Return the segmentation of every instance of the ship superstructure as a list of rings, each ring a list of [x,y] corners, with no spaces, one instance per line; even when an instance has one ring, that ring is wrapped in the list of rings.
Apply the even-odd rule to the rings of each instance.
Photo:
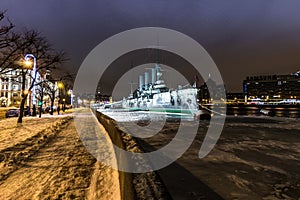
[[[197,92],[196,88],[191,86],[187,87],[178,86],[178,89],[174,90],[170,90],[166,85],[162,78],[163,72],[159,64],[155,64],[155,68],[151,68],[151,83],[149,77],[149,73],[145,72],[144,76],[142,75],[139,76],[139,88],[133,92],[131,91],[129,97],[122,100],[122,107],[127,108],[133,110],[145,110],[161,112],[168,112],[193,114],[198,111]]]

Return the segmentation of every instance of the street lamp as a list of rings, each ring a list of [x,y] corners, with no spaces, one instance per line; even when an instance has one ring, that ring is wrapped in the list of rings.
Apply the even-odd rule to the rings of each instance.
[[[33,111],[32,116],[36,116],[36,85],[35,87],[36,75],[37,71],[36,64],[36,57],[32,54],[26,54],[25,57],[25,64],[28,65],[29,65],[30,59],[31,57],[33,60],[33,69],[31,71],[31,76],[33,77],[33,81],[32,85],[33,83],[32,92],[32,97]]]
[[[69,91],[68,89],[68,94],[70,97],[70,104],[73,109],[73,100],[74,94],[73,96],[73,91],[71,88]]]
[[[32,62],[29,60],[25,60],[24,64],[26,67],[27,68],[31,68],[32,66]]]
[[[62,91],[63,87],[64,89],[64,84],[63,83],[59,81],[58,83],[57,81],[57,86],[59,90],[58,89],[59,94],[59,98],[58,105],[61,104],[62,104],[62,93],[61,95]]]
[[[62,89],[64,86],[65,85],[61,82],[58,82],[57,85],[59,89]]]
[[[23,93],[25,95],[26,95],[30,92],[28,90],[24,90]]]

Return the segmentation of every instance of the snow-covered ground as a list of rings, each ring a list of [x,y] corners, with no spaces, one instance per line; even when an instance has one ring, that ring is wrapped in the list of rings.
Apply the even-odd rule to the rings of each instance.
[[[120,198],[119,179],[118,172],[110,168],[99,162],[87,152],[80,139],[74,126],[74,123],[70,115],[50,116],[45,115],[41,118],[35,117],[25,117],[22,125],[17,125],[17,118],[4,119],[0,121],[0,199],[110,199],[114,200]]]
[[[158,171],[162,180],[173,197],[188,199],[199,199],[214,191],[226,199],[300,199],[300,119],[268,117],[248,117],[227,117],[223,131],[217,144],[209,155],[203,159],[198,159],[198,153],[207,129],[209,125],[209,121],[200,121],[197,137],[186,153],[174,164]],[[71,115],[51,116],[44,116],[40,118],[25,117],[22,125],[17,125],[16,118],[0,120],[0,199],[75,199],[120,199],[119,179],[118,172],[96,161],[85,149],[76,131]],[[151,151],[156,148],[160,148],[172,140],[176,134],[180,122],[176,121],[166,121],[164,126],[152,137],[140,139],[139,143],[145,151]],[[135,185],[142,195],[148,184],[141,184],[142,174],[138,174]],[[136,124],[143,127],[147,135],[147,119]],[[136,149],[131,138],[123,141]],[[187,126],[194,125],[192,121],[181,121]],[[152,123],[152,129],[155,128],[156,123]]]
[[[213,198],[217,197],[214,191],[225,199],[300,199],[300,118],[294,118],[272,117],[262,116],[227,116],[224,128],[217,144],[207,157],[199,160],[198,153],[209,126],[214,126],[207,121],[201,121],[198,129],[198,133],[193,143],[186,153],[175,163],[165,168],[158,171],[163,181],[166,185],[173,198],[184,199],[200,199],[204,196]],[[161,148],[169,143],[176,135],[180,122],[187,126],[195,126],[194,122],[185,120],[177,121],[167,120],[163,128],[161,129],[160,119],[166,120],[164,116],[160,115],[161,119],[148,117],[142,113],[129,113],[107,112],[106,114],[115,119],[125,132],[127,128],[126,122],[131,131],[135,129],[131,126],[137,126],[140,134],[151,135],[154,137],[141,137],[138,141],[144,151],[151,151]],[[157,133],[152,135],[152,131],[157,127]],[[129,123],[133,121],[139,123]],[[148,126],[150,122],[152,126]]]
[[[210,188],[226,199],[300,199],[300,119],[261,117],[245,117],[227,117],[223,131],[217,144],[209,155],[203,159],[199,159],[198,153],[210,122],[205,121],[200,122],[197,136],[193,143],[186,153],[173,165],[159,171],[164,178],[166,173],[169,179],[173,176],[177,177],[184,176],[177,182],[172,182],[170,188],[175,193],[189,191],[192,195],[185,197],[193,199],[200,198],[201,192],[197,191],[191,191],[197,182],[206,184]],[[172,140],[176,134],[180,122],[167,122],[162,130],[153,137],[140,140],[145,150],[151,151],[162,147]],[[186,169],[190,175],[182,175]],[[184,122],[186,126],[190,122]],[[195,178],[194,182],[190,180]],[[148,131],[145,127],[144,131]]]

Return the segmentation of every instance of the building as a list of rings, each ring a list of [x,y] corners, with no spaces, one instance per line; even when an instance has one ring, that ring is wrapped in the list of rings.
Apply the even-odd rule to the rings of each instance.
[[[19,107],[21,102],[22,96],[21,98],[22,92],[22,84],[21,69],[14,69],[10,70],[7,70],[7,72],[2,74],[0,74],[0,105],[1,107],[5,107],[12,106]],[[28,91],[32,82],[32,79],[29,74],[27,74],[25,80],[26,78],[25,87],[25,92],[31,93],[28,96],[25,106],[32,106],[32,98],[31,91]],[[49,72],[45,72],[42,76],[40,73],[37,73],[36,82],[37,83],[41,82],[45,80],[44,77],[45,76],[49,75]],[[38,84],[35,89],[36,89],[36,96],[39,101],[39,94],[43,85],[42,84]],[[44,105],[50,103],[49,97],[45,94],[43,98]],[[55,87],[56,88],[58,87],[56,82],[53,83],[49,82],[46,84],[52,84],[51,88]],[[57,91],[56,93],[58,93],[58,88]],[[58,94],[55,95],[58,96]]]
[[[243,82],[243,90],[246,101],[253,99],[261,99],[267,101],[277,101],[291,99],[300,99],[300,71],[294,74],[286,75],[268,75],[252,76],[248,76]]]
[[[224,87],[225,89],[224,85],[219,85],[213,80],[209,77],[208,80],[198,87],[198,95],[199,103],[204,104],[216,102],[221,101],[219,100],[225,101],[225,99],[223,99]],[[209,87],[211,88],[209,91]]]
[[[208,88],[206,83],[205,83],[199,87],[198,90],[198,98],[200,103],[202,104],[209,103],[210,101],[210,96]]]
[[[226,98],[228,103],[232,103],[236,104],[237,103],[244,102],[244,93],[240,92],[242,93],[226,93]]]
[[[21,95],[22,91],[21,82],[20,70],[18,69],[14,69],[16,70],[10,70],[5,73],[0,75],[0,105],[1,107],[14,106],[19,106],[19,105],[21,101]],[[26,84],[25,88],[29,88],[29,83],[31,82],[27,81]],[[25,80],[30,80],[30,78],[28,74]],[[27,105],[29,105],[29,98],[27,101]]]

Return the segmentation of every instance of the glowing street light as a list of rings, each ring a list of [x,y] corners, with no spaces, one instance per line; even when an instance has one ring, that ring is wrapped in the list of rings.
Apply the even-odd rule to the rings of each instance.
[[[28,90],[24,90],[23,93],[25,95],[26,95],[30,92]]]
[[[69,92],[67,92],[70,97],[70,102],[72,108],[73,106],[73,96],[74,98],[73,90],[71,89],[69,90],[67,91]]]
[[[62,93],[61,95],[62,91],[62,88],[63,90],[64,86],[63,82],[59,81],[58,83],[57,81],[57,85],[59,93],[59,99],[58,104],[62,104]]]
[[[31,57],[33,60],[33,67],[31,71],[31,76],[33,77],[33,81],[32,85],[33,83],[32,92],[32,97],[33,111],[32,116],[36,116],[36,88],[35,84],[37,71],[36,64],[36,57],[32,54],[26,54],[25,57],[25,65],[28,66],[32,64],[30,60]]]
[[[26,60],[25,59],[24,64],[27,68],[31,68],[32,66],[32,62],[30,60]]]
[[[59,89],[62,89],[64,86],[65,85],[61,82],[58,82],[57,85]]]

